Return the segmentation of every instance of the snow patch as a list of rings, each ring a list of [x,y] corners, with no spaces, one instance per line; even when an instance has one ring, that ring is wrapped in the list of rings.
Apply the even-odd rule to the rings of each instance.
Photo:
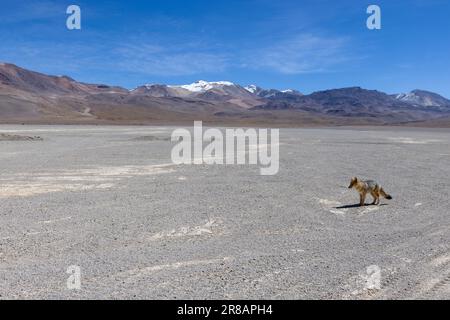
[[[342,205],[341,202],[333,200],[325,199],[318,199],[319,204],[321,204],[325,210],[329,211],[329,212],[334,214],[343,216],[347,213],[348,209],[339,209],[335,208],[338,207]]]
[[[235,84],[231,82],[225,81],[209,82],[201,80],[194,83],[186,85],[169,86],[167,87],[176,88],[182,88],[187,90],[191,92],[203,92],[216,88],[218,88],[226,86],[235,86]]]
[[[230,262],[235,259],[232,257],[225,257],[221,258],[217,258],[198,260],[181,261],[172,263],[158,265],[141,268],[132,269],[127,271],[121,272],[114,276],[125,276],[130,281],[136,278],[148,275],[154,272],[162,271],[167,270],[176,270],[182,268],[200,266],[213,264],[217,264]]]
[[[25,173],[0,176],[0,181],[2,184],[0,191],[0,198],[19,197],[27,197],[50,193],[67,191],[78,192],[83,191],[111,189],[115,187],[117,181],[138,176],[146,176],[170,173],[174,172],[174,165],[170,163],[168,164],[132,166],[133,165],[100,167],[72,170],[60,170],[52,172],[44,172],[31,175]]]
[[[222,222],[212,220],[202,225],[192,227],[188,226],[182,227],[178,229],[173,229],[169,231],[163,231],[155,234],[151,236],[146,240],[150,241],[154,241],[166,238],[172,238],[189,237],[196,236],[209,235],[213,234],[213,229],[218,226]]]
[[[391,137],[388,139],[394,142],[406,144],[423,144],[436,143],[441,142],[441,140],[433,139],[415,139],[407,137]]]
[[[359,212],[359,214],[365,214],[375,211],[377,211],[381,208],[378,206],[372,206],[367,208],[366,208]]]
[[[445,254],[436,258],[431,261],[431,265],[435,266],[433,267],[438,267],[442,265],[446,264],[450,262],[450,254]]]
[[[58,219],[42,221],[37,222],[40,224],[51,224],[59,222],[71,220],[72,218],[73,217],[70,216],[66,217]]]
[[[49,193],[66,191],[70,191],[74,192],[96,190],[109,189],[115,186],[112,184],[97,184],[99,185],[91,184],[90,185],[84,184],[53,184],[28,183],[26,184],[19,184],[3,185],[0,194],[0,198],[17,197],[27,197]]]
[[[251,93],[255,94],[258,90],[258,87],[255,85],[251,85],[244,87],[244,89]]]

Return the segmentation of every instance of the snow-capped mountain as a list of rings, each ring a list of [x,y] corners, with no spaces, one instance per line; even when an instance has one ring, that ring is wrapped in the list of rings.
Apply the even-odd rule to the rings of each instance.
[[[429,107],[446,108],[450,108],[450,100],[447,99],[437,94],[428,91],[420,90],[414,90],[408,93],[399,94],[395,96],[396,99],[410,104],[415,106],[422,107]]]
[[[228,81],[220,81],[210,82],[202,80],[190,84],[180,85],[170,85],[150,84],[139,87],[132,90],[130,94],[139,95],[145,95],[155,97],[169,97],[184,98],[197,99],[220,102],[227,102],[246,108],[250,108],[261,104],[259,96],[248,91],[241,86]]]
[[[250,85],[245,87],[246,90],[251,93],[256,95],[261,98],[283,98],[289,95],[299,96],[303,95],[298,91],[290,89],[285,90],[267,89],[263,89],[255,85]]]
[[[185,89],[191,92],[197,93],[201,92],[205,92],[212,89],[220,89],[224,87],[230,87],[237,86],[233,83],[228,81],[209,82],[201,80],[194,83],[185,85],[173,86],[169,86],[167,87],[174,88],[180,88]]]
[[[247,85],[249,86],[245,86],[244,89],[253,94],[258,94],[262,89],[255,85]]]
[[[129,92],[132,94],[139,94],[148,95],[154,97],[172,97],[177,95],[176,93],[167,86],[166,85],[154,84],[148,84],[141,86],[134,89]]]
[[[190,84],[178,85],[149,84],[135,88],[130,92],[137,93],[145,93],[150,94],[156,91],[158,95],[162,90],[173,96],[192,96],[212,90],[219,90],[228,91],[238,88],[236,89],[242,90],[243,88],[231,82],[227,81],[223,81],[209,82],[201,80]]]

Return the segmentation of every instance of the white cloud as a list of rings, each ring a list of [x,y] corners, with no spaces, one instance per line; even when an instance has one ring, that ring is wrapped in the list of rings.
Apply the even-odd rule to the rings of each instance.
[[[348,61],[351,57],[347,49],[348,40],[344,38],[329,38],[310,35],[302,35],[287,39],[270,46],[248,50],[233,50],[229,49],[222,51],[214,50],[205,46],[197,47],[189,43],[181,43],[167,46],[138,44],[122,46],[116,50],[118,64],[117,67],[126,71],[140,72],[152,75],[177,76],[184,75],[191,75],[203,73],[216,73],[225,71],[230,68],[257,69],[272,71],[284,74],[295,74],[321,72],[326,71],[342,62]]]
[[[245,59],[246,65],[251,68],[270,70],[285,74],[293,74],[310,73],[326,71],[333,66],[350,59],[346,52],[346,46],[349,41],[345,38],[328,38],[311,35],[300,35],[295,37],[281,41],[271,46],[263,48],[250,58]]]
[[[192,50],[188,44],[180,44],[176,47],[172,46],[165,47],[157,45],[130,45],[119,48],[116,51],[118,64],[117,67],[123,70],[134,72],[139,72],[151,75],[176,76],[197,74],[202,73],[223,72],[228,66],[228,56],[223,53],[216,53],[205,50]]]
[[[16,63],[23,66],[57,74],[66,74],[81,73],[85,70],[99,72],[130,73],[148,76],[162,76],[166,77],[187,76],[206,74],[218,74],[232,70],[247,71],[253,69],[284,74],[293,74],[310,73],[327,71],[350,60],[355,60],[348,48],[348,40],[344,38],[329,38],[311,35],[302,35],[284,39],[272,45],[266,46],[260,44],[264,42],[260,38],[251,50],[247,48],[241,48],[237,45],[233,46],[226,46],[195,38],[187,39],[173,38],[148,40],[151,36],[144,34],[135,35],[130,39],[111,39],[106,35],[99,35],[95,33],[84,36],[83,41],[67,41],[56,44],[50,41],[30,41],[23,43],[19,46],[12,41],[4,41],[4,46],[0,47],[0,56],[6,61]]]
[[[45,1],[40,1],[22,2],[14,3],[14,6],[6,5],[4,6],[2,3],[2,9],[0,13],[0,23],[23,23],[31,21],[52,19],[63,16],[64,17],[66,6],[63,4],[59,4],[55,1],[43,0]]]

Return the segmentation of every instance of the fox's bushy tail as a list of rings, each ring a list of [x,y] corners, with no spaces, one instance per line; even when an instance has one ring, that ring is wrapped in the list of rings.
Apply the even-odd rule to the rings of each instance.
[[[392,200],[392,196],[386,193],[383,189],[382,187],[380,190],[380,194],[385,198],[389,200]]]

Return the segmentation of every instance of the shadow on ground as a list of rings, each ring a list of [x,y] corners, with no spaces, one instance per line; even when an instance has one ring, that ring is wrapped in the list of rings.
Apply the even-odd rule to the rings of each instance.
[[[357,208],[362,207],[358,204],[354,204],[352,205],[347,205],[336,207],[334,208],[337,209],[344,209]],[[366,206],[375,206],[377,205],[368,204],[363,205]],[[388,204],[381,204],[378,206],[385,206]]]

